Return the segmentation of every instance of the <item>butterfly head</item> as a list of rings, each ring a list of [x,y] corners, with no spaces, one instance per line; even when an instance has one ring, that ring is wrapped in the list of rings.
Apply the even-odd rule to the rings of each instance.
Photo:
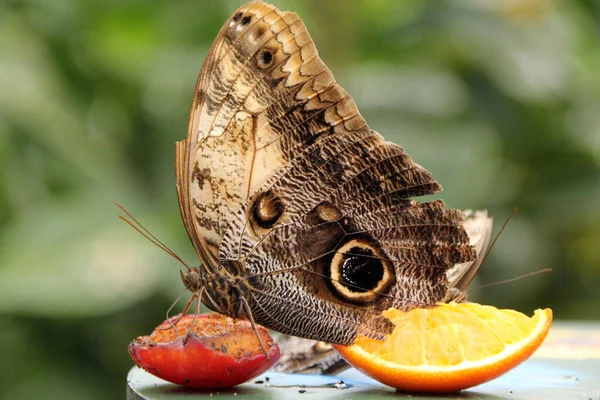
[[[200,267],[196,268],[191,268],[186,271],[180,271],[181,278],[185,288],[191,292],[194,293],[198,292],[202,287],[203,285],[201,280],[201,276]]]

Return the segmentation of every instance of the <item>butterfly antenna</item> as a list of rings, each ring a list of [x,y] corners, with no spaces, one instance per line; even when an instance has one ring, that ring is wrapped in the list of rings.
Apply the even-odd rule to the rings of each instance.
[[[513,282],[540,274],[544,273],[548,273],[552,271],[552,268],[547,268],[536,271],[524,274],[520,276],[486,284],[470,290],[465,293],[467,295],[476,291],[486,288]],[[490,246],[487,251],[481,263],[481,266],[485,262],[496,242],[507,225],[508,223],[514,216],[518,210],[518,207],[514,207],[513,210],[506,220]]]
[[[185,266],[188,271],[191,271],[191,269],[183,260],[161,241],[155,236],[150,232],[121,205],[117,201],[113,202],[131,219],[131,221],[123,216],[119,214],[119,218],[124,221],[133,228],[139,233],[152,243],[164,251]]]
[[[485,262],[503,231],[506,227],[508,223],[514,216],[518,210],[518,207],[514,207],[511,213],[507,218],[502,226],[500,230],[497,234],[489,247],[486,252],[480,264],[479,263],[479,268],[481,268]]]
[[[520,276],[486,284],[470,290],[466,292],[467,295],[479,290],[490,287],[504,284],[509,283],[530,277],[538,275],[544,273],[548,273],[552,271],[551,267],[524,274]]]

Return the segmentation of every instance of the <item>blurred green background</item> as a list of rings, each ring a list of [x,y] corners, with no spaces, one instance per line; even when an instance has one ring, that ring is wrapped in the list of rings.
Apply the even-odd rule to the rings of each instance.
[[[148,228],[191,264],[197,262],[179,215],[174,183],[173,156],[174,142],[185,137],[192,93],[201,63],[220,26],[243,1],[41,0],[2,0],[0,10],[0,398],[89,399],[123,398],[126,372],[132,364],[125,347],[135,336],[147,333],[164,318],[165,311],[180,292],[179,265],[119,220],[113,200],[121,202]],[[530,312],[537,307],[553,307],[557,319],[599,319],[600,303],[600,1],[532,0],[389,1],[381,0],[330,1],[273,0],[279,8],[298,11],[339,83],[353,95],[371,127],[399,144],[446,187],[441,196],[451,208],[487,208],[499,227],[515,205],[519,207],[472,287],[551,267],[552,273],[478,291],[473,300]]]

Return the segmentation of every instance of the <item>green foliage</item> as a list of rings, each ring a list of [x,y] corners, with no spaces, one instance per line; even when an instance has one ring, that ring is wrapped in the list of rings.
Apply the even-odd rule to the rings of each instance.
[[[174,184],[173,143],[184,138],[191,95],[202,60],[222,23],[241,2],[227,1],[8,0],[0,4],[0,318],[3,353],[0,369],[0,398],[53,398],[75,397],[92,399],[122,396],[126,371],[131,364],[125,348],[130,340],[161,322],[168,305],[181,289],[176,263],[119,221],[113,200],[119,201],[187,261],[197,262],[179,216]],[[409,2],[376,0],[332,1],[273,0],[279,8],[297,11],[306,23],[322,55],[342,85],[352,94],[371,127],[404,147],[415,160],[430,170],[446,189],[442,196],[451,208],[487,208],[500,226],[514,206],[520,206],[472,287],[549,267],[552,273],[473,293],[475,300],[529,312],[535,307],[552,306],[558,319],[597,318],[600,301],[600,88],[599,3],[595,1],[507,0],[492,2],[478,0]]]

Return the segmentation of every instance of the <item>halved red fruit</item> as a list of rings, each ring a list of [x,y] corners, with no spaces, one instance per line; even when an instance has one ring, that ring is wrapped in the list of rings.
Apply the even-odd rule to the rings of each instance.
[[[186,315],[177,324],[177,331],[171,325],[178,317],[165,321],[154,330],[151,335],[138,337],[129,345],[128,350],[136,364],[150,373],[169,382],[182,385],[203,388],[218,388],[234,386],[245,382],[263,373],[276,364],[280,356],[280,350],[267,330],[259,326],[258,331],[269,357],[264,352],[250,323],[244,320],[237,320],[217,314],[197,315],[191,334],[186,335],[194,318],[194,315]]]

